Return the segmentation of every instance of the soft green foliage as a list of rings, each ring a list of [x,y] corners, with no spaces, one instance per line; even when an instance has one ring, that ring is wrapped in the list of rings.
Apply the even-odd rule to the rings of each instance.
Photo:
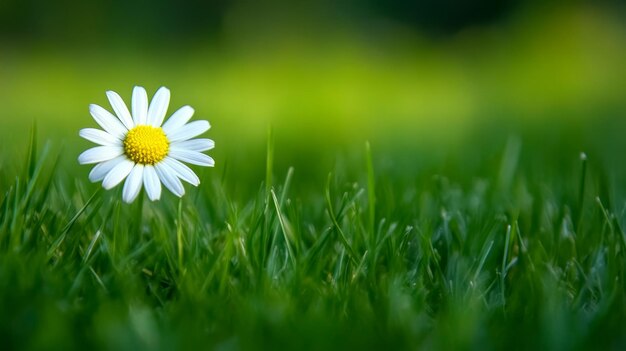
[[[335,152],[335,167],[310,174],[299,173],[312,159],[303,159],[284,169],[273,161],[284,158],[283,150],[270,133],[266,168],[250,173],[234,172],[226,166],[199,172],[203,183],[180,200],[169,194],[154,204],[141,197],[131,205],[122,204],[119,191],[104,192],[86,180],[86,168],[59,166],[73,162],[55,144],[39,146],[34,132],[24,165],[2,152],[0,182],[0,299],[2,306],[0,336],[8,349],[171,349],[177,347],[231,349],[576,349],[624,349],[626,305],[625,285],[626,259],[624,170],[612,143],[619,139],[608,131],[583,134],[562,130],[556,134],[537,132],[502,138],[492,129],[461,142],[463,150],[446,149],[441,157],[423,149],[395,151],[390,146],[364,145],[358,152]],[[590,159],[578,158],[583,146]]]

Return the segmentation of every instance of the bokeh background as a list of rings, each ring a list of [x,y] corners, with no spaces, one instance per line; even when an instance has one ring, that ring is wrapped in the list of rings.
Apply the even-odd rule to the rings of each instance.
[[[626,7],[622,1],[423,0],[219,1],[181,1],[139,0],[85,1],[3,0],[0,4],[0,146],[10,154],[25,154],[30,127],[37,123],[39,137],[63,149],[65,164],[75,164],[76,156],[90,144],[77,138],[78,129],[95,125],[88,113],[88,104],[96,103],[109,108],[104,91],[115,90],[129,103],[133,85],[144,85],[151,95],[163,84],[172,90],[170,112],[186,103],[196,108],[196,118],[209,119],[213,127],[208,136],[216,140],[215,156],[218,167],[228,165],[233,173],[263,174],[265,143],[270,125],[276,138],[276,161],[279,167],[297,164],[301,176],[320,174],[323,179],[338,155],[361,149],[366,139],[372,143],[376,158],[409,163],[416,158],[456,149],[458,154],[471,153],[486,138],[503,147],[511,135],[523,135],[529,130],[558,146],[563,135],[576,136],[573,147],[582,149],[589,134],[610,133],[600,139],[617,142],[626,110]]]

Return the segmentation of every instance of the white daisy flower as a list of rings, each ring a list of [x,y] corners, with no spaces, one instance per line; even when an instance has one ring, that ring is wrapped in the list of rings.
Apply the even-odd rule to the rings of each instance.
[[[123,189],[123,201],[130,204],[138,195],[143,185],[150,200],[155,201],[161,197],[161,183],[178,197],[182,197],[185,192],[181,179],[197,187],[200,181],[196,174],[181,161],[200,166],[214,167],[214,160],[201,152],[214,148],[214,141],[209,139],[191,139],[209,130],[210,126],[208,121],[200,120],[187,123],[195,111],[189,106],[184,106],[178,110],[163,124],[170,100],[170,91],[164,87],[159,88],[149,105],[146,91],[143,87],[135,86],[132,96],[132,115],[119,94],[112,91],[105,92],[116,115],[93,103],[89,107],[90,113],[103,130],[91,128],[80,129],[79,135],[84,138],[99,145],[83,152],[78,158],[79,164],[98,164],[90,171],[89,178],[92,182],[102,181],[102,186],[106,189],[111,189],[126,179]]]

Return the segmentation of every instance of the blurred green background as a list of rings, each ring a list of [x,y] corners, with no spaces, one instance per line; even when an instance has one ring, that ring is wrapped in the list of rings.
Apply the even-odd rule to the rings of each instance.
[[[94,125],[86,107],[93,102],[109,108],[104,91],[117,90],[128,103],[133,85],[144,85],[152,95],[161,84],[172,89],[171,111],[188,103],[196,109],[196,118],[208,119],[214,128],[208,133],[218,144],[213,154],[219,167],[228,164],[233,171],[263,175],[265,141],[270,124],[275,132],[278,166],[298,165],[304,176],[320,169],[323,178],[338,152],[361,148],[365,139],[388,158],[405,154],[408,164],[416,149],[425,155],[443,150],[472,151],[468,136],[501,140],[501,147],[509,135],[525,130],[543,131],[556,140],[564,133],[580,137],[600,129],[614,130],[626,113],[626,7],[619,1],[508,1],[486,0],[408,1],[404,0],[280,1],[75,1],[5,0],[0,3],[0,145],[11,152],[24,152],[31,124],[38,123],[41,138],[65,147],[65,163],[73,164],[76,156],[89,144],[77,138],[78,129]]]

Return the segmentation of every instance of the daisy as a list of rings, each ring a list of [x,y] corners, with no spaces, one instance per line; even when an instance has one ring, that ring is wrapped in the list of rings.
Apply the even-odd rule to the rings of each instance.
[[[210,126],[208,121],[200,120],[187,123],[195,111],[189,106],[184,106],[178,110],[163,124],[170,100],[170,91],[163,86],[158,90],[149,105],[146,91],[143,87],[135,86],[132,96],[132,115],[119,94],[108,90],[106,94],[116,116],[94,103],[89,106],[90,113],[103,130],[91,128],[80,129],[79,135],[84,138],[99,145],[83,152],[78,158],[79,164],[98,164],[90,171],[89,178],[92,182],[102,181],[103,188],[111,189],[126,179],[123,188],[123,202],[132,203],[144,186],[149,200],[154,201],[161,197],[161,183],[178,197],[182,197],[185,192],[181,179],[197,187],[200,181],[196,174],[181,161],[196,165],[214,167],[214,159],[200,152],[210,150],[215,146],[212,139],[191,139],[209,130]]]

